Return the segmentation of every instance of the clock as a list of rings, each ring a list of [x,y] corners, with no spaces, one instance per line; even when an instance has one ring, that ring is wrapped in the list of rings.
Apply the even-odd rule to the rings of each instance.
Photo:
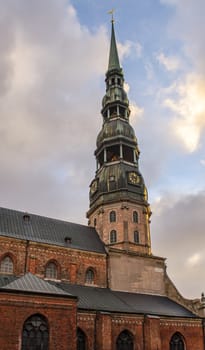
[[[90,190],[91,194],[94,194],[97,190],[98,184],[97,180],[94,180],[91,185]]]
[[[128,182],[129,182],[134,185],[138,184],[140,180],[140,177],[139,176],[136,172],[132,171],[134,172],[129,172],[128,175]]]

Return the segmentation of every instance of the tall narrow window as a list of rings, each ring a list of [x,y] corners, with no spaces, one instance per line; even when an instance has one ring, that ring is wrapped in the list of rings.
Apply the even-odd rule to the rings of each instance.
[[[134,231],[134,241],[135,243],[139,243],[139,232],[138,231]]]
[[[87,269],[85,278],[85,282],[88,284],[94,284],[94,273],[93,269],[89,268],[90,269]]]
[[[110,243],[115,243],[117,240],[117,234],[116,230],[112,230],[110,233]]]
[[[55,263],[53,262],[49,262],[46,267],[45,273],[45,277],[49,279],[57,279],[58,276],[57,271],[57,267]]]
[[[9,257],[11,256],[6,255],[8,256],[6,256],[1,260],[0,267],[0,272],[3,273],[8,274],[12,274],[13,272],[13,262],[11,258]]]
[[[133,222],[138,223],[138,213],[139,212],[135,211],[133,213]]]
[[[125,330],[122,332],[121,332],[117,339],[116,346],[117,344],[116,349],[119,350],[133,350],[134,348],[133,336],[129,331]]]
[[[40,315],[36,314],[28,318],[25,322],[23,327],[22,338],[22,345],[21,350],[48,350],[49,336],[48,324],[46,318]]]
[[[77,350],[86,350],[86,336],[84,332],[79,328],[77,330]]]
[[[111,211],[110,214],[110,222],[116,222],[116,212],[115,211]]]
[[[170,341],[170,350],[185,350],[184,342],[183,338],[179,333],[175,333],[172,337]]]

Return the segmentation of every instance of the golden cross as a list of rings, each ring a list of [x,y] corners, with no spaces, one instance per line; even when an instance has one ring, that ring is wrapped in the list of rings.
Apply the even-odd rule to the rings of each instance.
[[[114,9],[110,9],[112,10],[108,11],[108,14],[111,14],[112,18],[111,16],[111,22],[114,23],[114,16],[113,15],[115,10]]]

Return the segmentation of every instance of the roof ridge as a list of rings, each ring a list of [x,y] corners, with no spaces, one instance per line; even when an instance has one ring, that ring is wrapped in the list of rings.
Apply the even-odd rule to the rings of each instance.
[[[56,221],[64,222],[70,224],[78,226],[88,227],[89,228],[94,229],[94,227],[91,227],[87,225],[83,224],[73,223],[75,222],[66,221],[65,219],[53,218],[49,216],[42,215],[33,213],[26,211],[25,211],[14,209],[2,207],[0,207],[0,210],[6,210],[6,211],[18,213],[24,215],[25,213],[29,215],[42,218],[51,220]]]
[[[50,283],[35,275],[30,272],[27,272],[27,273],[13,281],[9,283],[2,287],[1,288],[1,289],[6,290],[30,292],[48,294],[53,294],[69,296],[73,296],[73,295],[63,290],[55,285],[51,285]]]

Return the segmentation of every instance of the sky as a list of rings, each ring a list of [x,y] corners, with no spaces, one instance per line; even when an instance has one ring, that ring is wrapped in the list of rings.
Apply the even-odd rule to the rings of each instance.
[[[130,103],[131,115],[130,121],[136,133],[140,150],[140,169],[147,185],[152,213],[151,232],[153,254],[166,257],[167,271],[180,293],[186,298],[198,298],[205,289],[205,100],[205,37],[204,24],[205,0],[15,0],[0,0],[0,160],[1,164],[0,179],[1,206],[87,225],[86,212],[89,207],[89,185],[95,174],[95,159],[96,137],[102,126],[101,104],[105,91],[105,73],[107,69],[110,38],[110,9],[114,8],[116,38]]]

